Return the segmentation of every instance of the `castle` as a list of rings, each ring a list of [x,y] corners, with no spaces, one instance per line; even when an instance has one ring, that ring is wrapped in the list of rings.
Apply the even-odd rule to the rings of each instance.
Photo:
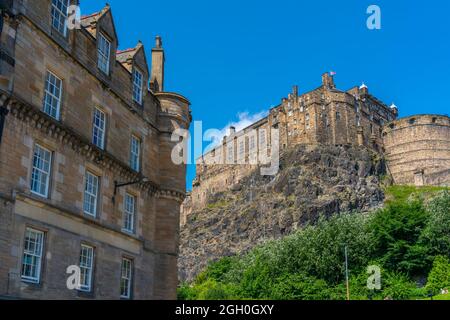
[[[188,129],[191,121],[190,102],[180,94],[165,91],[164,82],[165,51],[160,36],[151,52],[151,72],[147,61],[144,46],[140,41],[135,47],[120,51],[112,11],[108,5],[99,12],[82,17],[80,29],[69,29],[66,23],[69,5],[78,5],[78,0],[47,0],[33,1],[1,1],[0,33],[0,298],[29,299],[176,299],[177,269],[180,206],[185,197],[186,167],[171,162],[171,151],[176,146],[171,134],[177,129]],[[67,286],[69,276],[74,279],[75,286]]]
[[[294,86],[293,91],[281,101],[280,105],[272,109],[267,117],[236,133],[235,128],[230,128],[230,134],[223,139],[222,144],[207,152],[196,162],[197,176],[193,184],[193,190],[182,206],[182,224],[191,211],[203,208],[210,197],[216,193],[232,188],[244,177],[258,167],[266,165],[273,148],[275,138],[280,152],[292,146],[301,144],[316,145],[320,144],[365,146],[386,157],[388,169],[395,184],[434,185],[450,185],[450,118],[446,116],[420,115],[397,121],[399,111],[395,105],[388,106],[370,93],[366,85],[357,86],[347,91],[342,91],[336,88],[333,76],[326,72],[322,77],[322,85],[315,90],[299,95],[298,87]],[[276,129],[277,135],[272,134]]]

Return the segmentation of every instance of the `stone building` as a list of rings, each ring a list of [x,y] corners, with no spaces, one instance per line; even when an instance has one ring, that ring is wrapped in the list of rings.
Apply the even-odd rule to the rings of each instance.
[[[388,106],[371,94],[365,84],[346,91],[337,90],[332,75],[327,73],[322,76],[322,84],[319,88],[300,95],[297,85],[287,98],[283,98],[280,105],[270,110],[267,117],[238,132],[234,128],[230,128],[230,134],[223,139],[222,144],[207,152],[198,160],[196,165],[197,175],[193,183],[193,189],[182,207],[182,221],[186,221],[186,216],[196,210],[204,208],[209,199],[216,199],[216,194],[231,188],[236,188],[239,181],[257,168],[270,165],[272,153],[281,153],[287,148],[298,144],[315,145],[353,145],[367,147],[385,157],[395,184],[431,185],[450,186],[450,133],[448,116],[423,115],[397,120],[398,108],[394,105]],[[273,151],[274,139],[278,141],[277,150]]]
[[[429,185],[450,186],[450,118],[447,116],[433,115],[417,115],[395,121],[385,126],[383,134],[384,138],[385,155],[387,160],[389,170],[395,184],[404,185],[414,185],[418,186]]]
[[[269,165],[271,159],[273,140],[277,139],[280,152],[291,146],[302,144],[362,145],[381,152],[383,144],[382,129],[385,124],[396,119],[399,112],[395,106],[389,107],[370,93],[367,86],[355,87],[347,91],[342,91],[336,88],[333,76],[325,72],[322,76],[322,85],[316,89],[301,95],[296,85],[287,98],[283,98],[280,105],[272,109],[267,117],[251,125],[240,132],[236,132],[234,128],[230,128],[230,134],[224,138],[221,145],[203,155],[197,162],[197,176],[194,181],[192,193],[185,206],[186,210],[197,209],[203,207],[211,195],[224,190],[237,183],[243,177],[247,175],[258,166]],[[278,136],[274,136],[275,128]]]
[[[76,4],[75,0],[2,1],[0,48],[0,297],[35,299],[170,299],[176,298],[179,219],[180,206],[185,196],[185,166],[175,165],[170,158],[175,142],[171,138],[175,129],[189,127],[191,120],[189,101],[179,94],[164,91],[164,68],[165,56],[161,38],[157,37],[155,47],[152,51],[152,67],[150,73],[143,44],[139,42],[134,48],[120,51],[111,8],[107,6],[99,12],[82,18],[79,28],[67,28],[68,5]],[[68,287],[66,279],[80,271],[80,282]],[[70,266],[76,266],[69,274],[65,273]]]

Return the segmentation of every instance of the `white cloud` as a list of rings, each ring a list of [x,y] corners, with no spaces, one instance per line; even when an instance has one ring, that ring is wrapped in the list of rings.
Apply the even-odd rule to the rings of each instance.
[[[254,123],[268,116],[269,112],[266,110],[257,113],[251,114],[248,112],[241,112],[237,114],[238,121],[231,121],[216,134],[213,135],[212,144],[204,151],[206,152],[210,150],[214,147],[220,144],[225,136],[229,135],[229,127],[235,127],[237,132],[241,131]]]

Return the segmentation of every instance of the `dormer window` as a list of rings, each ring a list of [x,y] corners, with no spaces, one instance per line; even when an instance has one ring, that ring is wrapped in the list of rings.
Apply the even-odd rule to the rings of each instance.
[[[98,49],[98,67],[101,71],[107,75],[109,75],[110,67],[111,46],[111,42],[104,36],[100,33],[99,32]]]
[[[68,14],[69,0],[52,0],[52,7],[51,11],[52,19],[52,27],[65,37],[67,34],[67,22]]]
[[[140,105],[142,105],[142,101],[143,75],[140,71],[135,68],[133,71],[133,100]]]

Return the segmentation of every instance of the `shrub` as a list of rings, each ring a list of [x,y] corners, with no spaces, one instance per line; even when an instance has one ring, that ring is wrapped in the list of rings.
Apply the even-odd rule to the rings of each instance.
[[[428,245],[430,254],[433,256],[442,255],[447,255],[450,259],[450,194],[448,190],[442,192],[435,197],[427,204],[426,208],[429,213],[429,217],[424,232],[423,230],[422,240]]]
[[[450,287],[450,263],[448,258],[443,256],[439,256],[434,259],[433,267],[428,277],[427,286],[426,285],[427,290],[428,290],[434,294],[439,294],[441,289],[448,288]]]

